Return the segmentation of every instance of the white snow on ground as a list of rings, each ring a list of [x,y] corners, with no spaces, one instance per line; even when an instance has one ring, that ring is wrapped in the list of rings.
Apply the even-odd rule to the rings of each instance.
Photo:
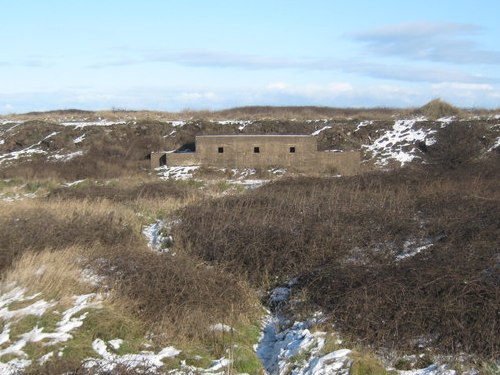
[[[114,339],[109,341],[108,340],[108,344],[115,350],[119,350],[119,349],[123,343],[123,340],[121,339]]]
[[[81,179],[83,180],[78,180],[71,182],[67,182],[62,185],[65,187],[71,187],[81,183],[85,181],[85,179]]]
[[[355,132],[359,131],[362,128],[366,126],[371,125],[375,122],[371,120],[364,120],[366,121],[362,121],[359,123],[354,131]]]
[[[21,124],[25,121],[18,121],[7,119],[0,119],[0,125],[13,124]]]
[[[304,122],[309,123],[315,123],[322,122],[326,123],[330,120],[326,119],[310,119],[312,120],[307,120]]]
[[[331,374],[348,374],[351,361],[349,357],[351,350],[347,349],[342,349],[326,354],[321,353],[324,347],[326,332],[310,332],[313,321],[299,322],[295,322],[291,327],[284,329],[280,328],[283,322],[278,316],[269,317],[265,320],[263,334],[257,348],[257,354],[261,360],[268,374],[273,375],[279,375],[292,374],[296,375]],[[303,358],[299,363],[293,359],[299,356]]]
[[[488,150],[488,152],[490,152],[494,150],[499,147],[500,147],[500,137],[498,137],[495,142]]]
[[[211,325],[209,328],[210,331],[221,332],[229,332],[234,329],[232,327],[222,323],[216,323],[218,324]]]
[[[302,322],[295,322],[292,326],[286,325],[287,319],[279,312],[279,306],[287,302],[290,297],[290,289],[294,282],[292,281],[285,286],[276,288],[270,293],[270,304],[276,308],[275,312],[264,320],[262,336],[256,348],[257,355],[261,360],[264,367],[269,375],[280,375],[291,374],[295,375],[348,374],[351,361],[349,357],[351,350],[347,349],[342,349],[326,354],[322,352],[325,344],[326,332],[311,332],[310,328],[317,322],[316,318]],[[295,360],[300,357],[300,361]]]
[[[395,161],[400,162],[402,166],[407,163],[412,161],[416,156],[417,151],[416,142],[420,141],[432,143],[431,136],[437,131],[423,128],[414,129],[414,126],[417,122],[426,120],[424,118],[406,120],[396,120],[393,129],[387,131],[371,144],[362,146],[372,153],[372,158],[377,159],[376,164],[380,166],[385,166],[391,161]]]
[[[5,141],[4,139],[0,139],[0,145],[2,145],[6,142]]]
[[[157,221],[149,225],[143,227],[143,231],[142,232],[148,241],[148,246],[153,250],[163,252],[170,250],[168,248],[164,249],[162,247],[166,241],[172,242],[172,236],[163,236],[160,231],[165,227],[165,223],[161,220],[157,220]]]
[[[328,333],[312,330],[315,324],[321,321],[321,313],[306,321],[292,323],[292,325],[288,324],[287,318],[280,313],[279,305],[285,303],[290,299],[292,281],[285,286],[276,288],[270,293],[270,305],[276,307],[274,313],[266,317],[263,323],[263,330],[260,341],[256,347],[256,351],[268,375],[323,375],[327,374],[348,375],[353,361],[350,356],[352,352],[349,348],[342,348],[329,353],[324,352],[325,343]],[[447,365],[440,365],[434,364],[426,368],[407,371],[394,370],[400,375],[455,375],[455,371],[449,369]],[[336,339],[335,343],[340,346],[343,341]]]
[[[446,124],[446,125],[451,123],[452,122],[456,120],[456,117],[454,116],[449,116],[447,117],[443,117],[436,120],[437,122],[441,122],[442,124]]]
[[[166,180],[170,179],[177,180],[186,180],[192,178],[193,172],[197,170],[200,166],[163,166],[155,169],[160,177],[162,179]]]
[[[243,131],[245,127],[252,124],[253,122],[254,121],[246,120],[212,120],[209,122],[221,125],[239,125],[238,129],[241,131],[242,129]]]
[[[60,342],[64,342],[72,338],[71,332],[82,325],[88,313],[78,314],[84,309],[101,307],[101,297],[95,293],[77,296],[75,296],[73,306],[62,312],[61,319],[57,322],[55,330],[51,332],[44,332],[45,328],[36,326],[29,331],[18,335],[17,338],[10,338],[10,327],[22,318],[29,315],[40,316],[44,315],[50,309],[56,306],[58,302],[52,301],[48,302],[39,298],[40,294],[25,296],[26,290],[17,286],[0,295],[0,317],[4,322],[3,330],[0,334],[0,345],[3,347],[0,350],[0,357],[8,354],[18,357],[6,362],[0,362],[0,373],[8,375],[16,373],[31,364],[31,360],[27,360],[28,356],[23,350],[28,343],[33,342],[44,342],[45,345],[53,345]],[[13,308],[12,303],[23,303],[24,307],[17,309]],[[33,300],[31,304],[28,303]]]
[[[78,121],[62,122],[58,123],[61,125],[68,126],[75,126],[75,129],[82,128],[89,126],[104,126],[121,125],[126,124],[126,121],[114,121],[103,119],[101,119],[97,121]]]
[[[406,371],[402,371],[400,370],[396,372],[401,375],[455,375],[457,371],[449,369],[447,365],[443,365],[439,366],[435,364],[423,369],[410,370]]]
[[[185,125],[186,123],[186,121],[182,120],[175,120],[173,121],[166,121],[166,122],[171,124],[172,126],[177,127],[181,127]]]
[[[131,354],[119,355],[112,353],[108,350],[108,346],[102,339],[96,339],[92,344],[93,350],[103,358],[97,359],[92,358],[85,361],[83,365],[87,368],[90,368],[97,373],[108,373],[114,370],[119,365],[125,366],[127,368],[145,367],[149,370],[157,370],[165,364],[162,361],[163,359],[176,356],[181,352],[173,347],[166,347],[157,353],[146,351],[136,354]],[[113,344],[109,343],[113,349]]]
[[[228,182],[236,185],[240,185],[244,187],[249,190],[255,189],[264,185],[270,181],[271,180],[259,179],[248,179],[244,180],[228,180]]]
[[[427,240],[422,243],[417,243],[416,241],[410,240],[406,240],[403,245],[403,249],[400,254],[399,253],[396,257],[396,261],[398,261],[414,256],[422,251],[427,249],[433,246],[434,244],[431,240]]]
[[[74,139],[73,142],[75,144],[81,143],[85,138],[86,134],[82,134],[82,135]]]
[[[172,130],[168,135],[163,136],[163,138],[166,138],[173,135],[177,132],[176,130]]]
[[[37,197],[36,193],[29,193],[15,194],[11,195],[11,194],[0,193],[0,200],[10,203],[26,199],[32,199]]]
[[[0,164],[1,164],[5,161],[9,161],[13,160],[18,159],[21,157],[28,156],[34,154],[46,154],[47,152],[43,150],[36,148],[38,146],[45,140],[46,140],[52,137],[57,134],[59,133],[57,132],[53,132],[45,137],[40,141],[39,142],[19,151],[15,151],[1,155],[0,156]]]
[[[324,126],[324,127],[318,130],[314,131],[311,135],[316,136],[320,134],[322,132],[328,129],[330,129],[333,127],[329,126]]]
[[[84,153],[84,151],[80,151],[82,150],[67,154],[54,154],[49,157],[49,158],[53,160],[66,162],[67,161],[71,160],[76,157],[82,156]]]

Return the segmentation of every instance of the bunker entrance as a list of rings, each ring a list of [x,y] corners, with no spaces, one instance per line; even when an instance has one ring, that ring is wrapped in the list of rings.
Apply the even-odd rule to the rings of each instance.
[[[167,158],[166,154],[165,154],[161,156],[159,160],[159,166],[165,166],[167,163]]]

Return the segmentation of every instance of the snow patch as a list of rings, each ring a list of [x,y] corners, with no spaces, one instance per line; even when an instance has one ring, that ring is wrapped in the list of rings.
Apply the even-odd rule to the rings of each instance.
[[[76,144],[83,142],[83,141],[85,138],[86,134],[82,134],[82,135],[78,137],[73,140],[73,143]]]
[[[25,193],[21,194],[7,195],[4,193],[0,193],[0,200],[10,203],[17,201],[20,201],[26,199],[32,199],[37,197],[36,193]]]
[[[333,127],[329,126],[324,126],[324,127],[320,129],[315,131],[310,135],[315,136],[319,135],[322,132],[328,129],[330,129]]]
[[[62,186],[67,187],[71,187],[79,184],[85,181],[85,179],[81,179],[83,180],[75,180],[77,181],[63,183]]]
[[[167,241],[172,242],[172,236],[163,236],[160,231],[165,227],[165,223],[161,220],[157,220],[157,221],[149,225],[143,227],[143,232],[142,230],[143,235],[147,238],[148,242],[148,246],[153,250],[158,251],[168,251],[168,249],[162,249],[162,247]]]
[[[385,166],[391,161],[395,161],[400,162],[401,166],[415,159],[417,151],[416,142],[427,142],[429,137],[437,131],[429,129],[414,129],[414,125],[418,122],[426,120],[423,118],[417,118],[406,120],[396,120],[392,129],[386,132],[378,138],[370,145],[362,146],[372,153],[372,158],[377,159],[376,164],[380,166]]]
[[[359,123],[354,131],[355,132],[359,131],[362,128],[366,126],[372,125],[375,122],[372,120],[364,120],[366,121],[362,121]]]
[[[19,151],[15,151],[1,155],[0,156],[0,165],[5,161],[10,161],[18,159],[21,157],[29,156],[33,154],[46,154],[47,152],[41,149],[37,148],[37,146],[40,146],[43,141],[48,139],[59,133],[57,132],[52,132],[52,133],[43,138],[41,141],[26,148]]]
[[[23,123],[24,123],[24,121],[20,121],[7,119],[0,119],[0,125],[14,124],[19,125]]]
[[[86,127],[91,126],[104,126],[121,125],[126,124],[126,121],[121,120],[119,121],[113,121],[104,119],[100,119],[97,121],[78,121],[60,122],[60,125],[67,126],[74,126],[76,130],[77,129]]]
[[[169,123],[173,126],[176,127],[181,127],[185,125],[186,123],[186,121],[180,120],[176,120],[172,121],[166,121]]]
[[[47,310],[57,305],[57,303],[53,301],[48,302],[43,300],[38,300],[24,307],[17,309],[10,310],[12,303],[27,302],[39,297],[40,293],[29,296],[25,296],[26,289],[16,287],[0,295],[0,318],[4,320],[4,325],[2,333],[0,335],[0,345],[2,345],[0,352],[0,357],[9,354],[20,358],[15,358],[6,363],[0,363],[0,373],[5,374],[14,374],[30,365],[32,361],[25,359],[29,356],[23,350],[28,343],[33,342],[39,342],[43,341],[43,345],[52,345],[72,339],[70,332],[81,326],[88,313],[78,314],[84,309],[101,307],[100,300],[100,296],[94,293],[74,297],[74,302],[73,306],[63,312],[61,320],[56,323],[56,329],[52,332],[44,332],[44,327],[35,326],[31,331],[20,334],[14,341],[11,340],[10,333],[11,324],[28,315],[41,316],[47,312]],[[48,360],[53,353],[48,353],[38,360],[42,362]]]
[[[343,349],[326,354],[322,353],[325,343],[326,332],[311,332],[310,328],[318,321],[315,316],[311,320],[300,322],[294,322],[291,326],[287,324],[287,320],[280,312],[280,307],[290,299],[291,289],[296,280],[291,280],[287,285],[273,289],[270,294],[270,306],[275,310],[273,315],[269,315],[263,322],[263,330],[261,338],[256,348],[256,352],[268,374],[277,375],[292,374],[296,375],[337,374],[348,374],[351,361],[349,357],[351,350]],[[299,356],[304,358],[298,363],[295,359]]]
[[[197,170],[200,166],[163,166],[155,169],[160,177],[162,179],[166,180],[170,179],[177,180],[186,180],[192,178],[193,172]]]
[[[61,161],[66,162],[73,159],[73,158],[81,156],[84,154],[84,151],[77,151],[72,153],[66,154],[54,154],[50,156],[50,159],[58,161]]]
[[[398,373],[400,375],[455,375],[457,371],[449,369],[447,365],[443,365],[439,366],[435,364],[432,365],[423,369],[409,370],[405,371],[399,370]]]
[[[222,323],[216,323],[218,324],[214,324],[209,327],[209,330],[213,332],[230,332],[234,329],[232,327]]]
[[[436,120],[438,122],[442,122],[440,123],[445,124],[447,125],[456,120],[456,117],[454,116],[449,116],[447,117],[443,117]]]
[[[490,152],[498,148],[499,146],[500,148],[500,137],[498,137],[495,142],[488,150],[488,152]]]
[[[119,355],[109,352],[107,344],[102,339],[97,339],[92,342],[92,347],[95,352],[103,358],[99,359],[90,358],[85,361],[84,366],[90,369],[95,369],[96,373],[107,373],[111,372],[119,365],[123,366],[129,369],[140,367],[145,367],[151,370],[157,370],[165,364],[162,361],[163,359],[177,356],[181,352],[173,347],[166,347],[157,353],[146,351],[136,354],[131,354]],[[114,348],[113,344],[109,344]]]
[[[123,340],[121,339],[114,339],[109,341],[108,340],[108,344],[115,350],[119,350],[119,349],[123,343]]]

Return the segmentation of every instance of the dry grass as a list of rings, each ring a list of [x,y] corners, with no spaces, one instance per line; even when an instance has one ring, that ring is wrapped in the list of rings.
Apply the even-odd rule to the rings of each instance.
[[[38,120],[51,121],[57,121],[63,119],[67,121],[85,118],[89,121],[96,121],[102,118],[115,121],[165,121],[198,119],[221,120],[274,118],[279,119],[294,119],[303,120],[328,118],[339,119],[351,118],[366,119],[389,119],[393,116],[411,114],[418,110],[411,108],[346,108],[303,106],[250,106],[232,108],[218,111],[202,110],[191,110],[187,109],[179,112],[167,112],[140,110],[116,109],[92,112],[72,109],[42,112],[34,112],[23,114],[14,114],[3,117],[15,120],[30,121]],[[431,111],[426,114],[433,118],[461,114],[469,114],[488,115],[496,111],[476,108],[472,109],[457,109],[437,98],[419,109]]]
[[[0,208],[2,215],[0,219],[0,270],[10,265],[13,259],[28,251],[41,251],[47,248],[62,249],[73,245],[88,246],[98,243],[107,246],[125,245],[130,246],[144,246],[141,231],[141,222],[133,211],[124,207],[118,207],[106,201],[94,202],[84,200],[80,201],[58,201],[26,200],[9,204],[1,203]]]
[[[94,288],[82,280],[81,268],[77,264],[78,259],[82,257],[83,250],[74,246],[66,249],[57,251],[48,249],[40,252],[27,252],[22,254],[3,275],[2,282],[3,286],[12,285],[16,285],[21,286],[33,293],[41,292],[46,299],[55,299],[59,300],[79,294],[88,293]]]
[[[446,102],[440,99],[435,99],[418,109],[413,112],[417,115],[424,116],[429,119],[434,120],[444,117],[455,116],[459,117],[464,115],[464,111],[458,108],[453,106]]]
[[[133,249],[115,248],[92,254],[89,264],[99,274],[105,277],[115,295],[114,302],[150,324],[152,329],[161,339],[169,341],[174,340],[179,344],[196,341],[210,341],[211,335],[208,326],[218,323],[247,323],[260,315],[259,302],[254,293],[243,280],[220,269],[214,268],[195,258],[181,254],[157,254],[150,251],[138,251]]]

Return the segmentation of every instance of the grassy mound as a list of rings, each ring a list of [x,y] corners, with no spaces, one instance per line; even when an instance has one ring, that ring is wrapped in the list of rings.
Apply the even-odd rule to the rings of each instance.
[[[440,99],[434,99],[420,108],[415,111],[415,114],[419,115],[424,116],[429,119],[433,120],[445,117],[454,116],[458,116],[463,112],[459,108],[455,107],[448,103]]]

